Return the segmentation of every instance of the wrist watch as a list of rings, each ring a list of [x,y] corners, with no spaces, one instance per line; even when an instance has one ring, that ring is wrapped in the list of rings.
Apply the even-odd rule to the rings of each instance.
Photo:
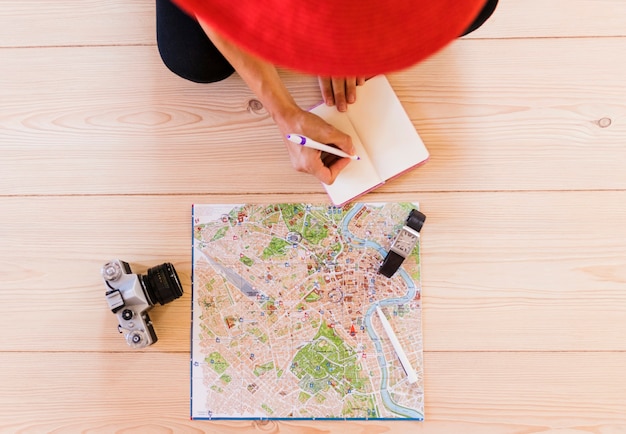
[[[381,274],[389,278],[393,276],[399,268],[407,256],[409,256],[419,240],[420,235],[420,231],[427,217],[422,213],[414,209],[410,213],[404,225],[394,240],[383,262],[378,271]]]

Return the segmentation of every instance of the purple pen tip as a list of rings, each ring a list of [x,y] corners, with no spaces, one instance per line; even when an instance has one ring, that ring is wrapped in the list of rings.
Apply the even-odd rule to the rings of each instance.
[[[295,138],[299,138],[300,140],[300,145],[305,145],[306,141],[306,139],[304,136],[293,134],[288,134],[287,137],[287,139]]]
[[[356,160],[360,160],[361,159],[358,155],[356,159]]]

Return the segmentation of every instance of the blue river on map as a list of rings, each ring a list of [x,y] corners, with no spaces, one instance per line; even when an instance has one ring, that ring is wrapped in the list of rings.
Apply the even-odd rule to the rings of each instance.
[[[408,303],[415,297],[417,290],[414,282],[404,269],[400,268],[398,273],[407,285],[408,290],[404,297],[381,300],[376,304],[372,304],[367,310],[365,317],[365,323],[367,331],[375,346],[378,354],[377,359],[381,369],[382,377],[380,394],[385,405],[390,411],[408,418],[423,419],[423,414],[413,409],[407,408],[399,405],[394,402],[388,390],[388,373],[386,360],[384,360],[382,346],[380,340],[374,332],[371,318],[376,310],[376,306],[395,306]],[[382,258],[387,254],[386,250],[373,241],[357,238],[349,231],[348,226],[350,222],[359,211],[363,208],[364,204],[356,204],[346,215],[342,222],[342,233],[345,239],[355,248],[368,248],[373,249],[379,252]]]

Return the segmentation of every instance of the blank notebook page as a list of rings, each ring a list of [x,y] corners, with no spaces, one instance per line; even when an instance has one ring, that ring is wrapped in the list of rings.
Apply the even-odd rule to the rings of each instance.
[[[428,159],[429,154],[416,130],[386,78],[382,76],[377,76],[367,81],[364,86],[358,87],[357,102],[349,106],[347,113],[360,137],[380,177],[385,180],[397,175]]]

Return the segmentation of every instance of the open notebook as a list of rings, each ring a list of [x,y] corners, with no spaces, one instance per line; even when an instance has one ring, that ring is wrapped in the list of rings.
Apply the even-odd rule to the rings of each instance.
[[[429,157],[429,153],[385,76],[379,75],[368,80],[364,85],[357,88],[357,101],[349,106],[346,112],[340,112],[333,106],[319,105],[310,111],[342,131],[351,136],[360,160],[351,162],[338,176],[332,185],[323,184],[334,205],[341,205],[381,185],[386,181],[426,161]]]

